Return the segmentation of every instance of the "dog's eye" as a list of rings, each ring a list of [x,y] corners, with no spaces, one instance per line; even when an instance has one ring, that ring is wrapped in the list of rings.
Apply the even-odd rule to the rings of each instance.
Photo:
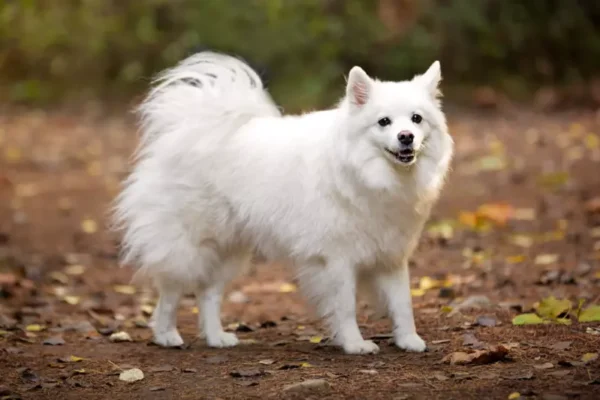
[[[411,121],[416,124],[417,124],[421,123],[423,118],[422,117],[421,115],[414,113],[416,114],[412,114]]]
[[[389,125],[393,122],[388,117],[384,117],[379,120],[378,123],[381,127],[384,127]]]

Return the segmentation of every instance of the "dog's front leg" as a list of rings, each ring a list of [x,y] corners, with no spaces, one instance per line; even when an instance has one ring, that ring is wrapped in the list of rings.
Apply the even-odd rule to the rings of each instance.
[[[363,339],[356,320],[356,274],[354,269],[346,265],[331,263],[326,265],[320,264],[307,266],[303,268],[299,277],[302,288],[314,302],[321,317],[325,318],[330,328],[335,343],[343,348],[344,352],[348,354],[369,354],[379,352],[379,347],[371,341]]]
[[[388,311],[393,323],[393,331],[395,342],[398,347],[408,351],[418,352],[422,352],[426,350],[426,344],[416,332],[414,320],[410,287],[409,269],[407,263],[404,263],[398,270],[391,272],[382,272],[376,276],[375,281],[379,294],[387,306]]]

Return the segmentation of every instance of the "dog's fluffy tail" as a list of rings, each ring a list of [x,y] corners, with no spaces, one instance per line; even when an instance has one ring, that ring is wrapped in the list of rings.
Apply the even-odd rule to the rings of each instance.
[[[173,264],[178,260],[183,266],[196,255],[182,238],[187,233],[180,230],[165,204],[172,200],[155,196],[150,199],[147,195],[163,191],[164,187],[159,184],[165,179],[159,166],[162,160],[168,159],[172,169],[181,160],[189,160],[184,153],[202,144],[201,148],[211,144],[217,146],[224,139],[235,134],[245,124],[255,117],[280,116],[280,112],[266,91],[258,74],[244,62],[231,56],[212,52],[201,52],[186,59],[173,68],[162,73],[156,80],[153,88],[138,110],[141,115],[141,142],[136,153],[137,165],[126,180],[122,191],[114,203],[111,228],[122,233],[121,263],[144,268],[156,264]],[[161,247],[164,241],[169,244]]]
[[[192,130],[200,134],[217,130],[221,132],[235,131],[251,119],[258,116],[281,116],[280,112],[264,88],[261,78],[249,65],[237,58],[223,54],[207,51],[190,56],[174,67],[160,74],[155,81],[155,85],[146,99],[138,109],[142,122],[142,148],[153,142],[160,136],[183,130],[188,132]]]

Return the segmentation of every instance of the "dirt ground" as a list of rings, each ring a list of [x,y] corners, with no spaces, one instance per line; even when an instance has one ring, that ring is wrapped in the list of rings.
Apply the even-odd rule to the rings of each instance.
[[[155,298],[150,289],[130,286],[131,270],[117,267],[117,239],[105,230],[109,205],[129,167],[128,160],[137,138],[131,119],[107,116],[94,109],[79,113],[31,111],[4,111],[0,116],[0,399],[243,399],[248,398],[407,399],[600,399],[600,361],[593,355],[600,350],[599,322],[578,323],[575,311],[558,310],[563,322],[516,326],[511,321],[518,313],[539,312],[539,302],[551,296],[571,300],[574,310],[582,298],[586,305],[600,303],[600,114],[589,111],[542,115],[522,110],[496,113],[449,111],[450,126],[457,145],[453,172],[413,261],[412,271],[417,329],[429,345],[428,353],[410,354],[388,345],[390,325],[361,302],[359,318],[363,335],[378,341],[382,350],[378,355],[348,356],[328,344],[325,330],[304,302],[283,265],[262,265],[234,282],[227,295],[222,316],[226,325],[245,340],[239,347],[224,350],[210,349],[200,340],[195,340],[197,317],[193,299],[187,297],[180,307],[179,326],[187,345],[180,349],[163,349],[150,345],[151,333],[146,324]],[[134,367],[143,370],[144,378],[135,382],[122,381],[119,374]],[[323,379],[311,390],[286,387],[309,379]],[[125,331],[133,341],[111,342],[111,333]],[[451,363],[446,357],[458,352],[454,360],[466,357],[467,361]]]

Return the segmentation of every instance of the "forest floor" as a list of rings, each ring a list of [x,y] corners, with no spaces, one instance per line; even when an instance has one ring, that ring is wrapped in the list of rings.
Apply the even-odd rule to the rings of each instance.
[[[546,115],[520,110],[502,114],[449,111],[450,128],[457,146],[452,173],[412,262],[413,293],[417,330],[429,345],[428,353],[405,353],[389,344],[389,320],[378,318],[367,304],[360,302],[359,323],[364,336],[379,342],[382,351],[378,355],[350,356],[327,344],[327,333],[305,302],[284,265],[260,265],[231,285],[224,300],[223,323],[244,341],[232,349],[210,349],[200,340],[195,340],[197,314],[192,297],[182,301],[178,325],[187,345],[180,349],[152,347],[148,318],[156,298],[150,289],[130,285],[131,270],[117,266],[117,238],[106,230],[110,202],[130,167],[129,158],[138,138],[132,120],[95,113],[24,111],[0,114],[0,399],[242,399],[246,398],[393,399],[598,399],[600,392],[600,323],[580,321],[598,318],[589,307],[600,302],[600,114],[585,111]],[[515,315],[536,313],[545,323],[513,325]],[[134,382],[121,381],[121,373],[134,368],[142,370],[145,378]],[[125,331],[132,341],[111,342],[111,333]],[[318,379],[312,388],[288,386],[310,379]],[[518,317],[536,323],[535,315]]]

